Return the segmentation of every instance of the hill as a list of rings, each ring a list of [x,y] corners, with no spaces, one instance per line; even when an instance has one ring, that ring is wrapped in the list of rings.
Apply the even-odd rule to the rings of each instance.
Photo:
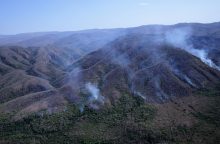
[[[191,23],[185,23],[168,26],[160,25],[151,25],[125,29],[93,30],[74,32],[57,32],[26,34],[11,36],[0,36],[0,43],[0,94],[0,110],[1,114],[0,127],[2,132],[0,136],[1,143],[86,143],[215,143],[219,143],[219,115],[220,110],[218,104],[219,100],[220,66],[220,39],[219,35],[220,29],[220,23],[205,24]]]

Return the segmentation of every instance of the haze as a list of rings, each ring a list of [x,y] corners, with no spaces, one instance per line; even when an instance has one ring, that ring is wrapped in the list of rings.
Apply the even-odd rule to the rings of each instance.
[[[0,4],[0,34],[13,34],[29,32],[50,31],[69,31],[86,29],[103,28],[130,27],[151,24],[171,24],[183,22],[195,22],[208,23],[215,22],[220,20],[220,1],[218,0],[146,0],[2,0]]]

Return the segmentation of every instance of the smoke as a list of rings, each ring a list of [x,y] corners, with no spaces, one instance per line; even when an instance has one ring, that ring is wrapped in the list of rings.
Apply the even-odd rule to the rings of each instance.
[[[181,72],[176,68],[173,66],[172,65],[172,69],[175,74],[181,79],[187,83],[191,86],[196,88],[197,86],[197,85],[193,83],[191,79],[185,74]]]
[[[159,98],[161,98],[159,99],[163,101],[169,99],[169,96],[162,90],[161,86],[161,82],[159,77],[155,77],[154,80],[155,78],[154,83],[154,87],[156,91],[156,96]]]
[[[186,82],[190,84],[191,86],[196,87],[196,86],[191,80],[188,76],[184,75],[183,77],[186,81]]]
[[[208,52],[203,49],[194,48],[193,44],[189,40],[193,33],[191,28],[189,27],[184,27],[182,28],[177,28],[169,31],[165,33],[165,41],[169,44],[170,44],[175,47],[180,48],[199,58],[199,59],[207,65],[215,69],[220,70],[220,66],[219,68],[208,56]]]
[[[128,57],[129,56],[127,56],[123,54],[121,54],[121,55],[113,59],[113,62],[121,66],[122,67],[127,68],[130,63],[130,61]]]
[[[94,100],[98,100],[98,99],[100,95],[100,90],[97,88],[98,87],[90,83],[87,83],[86,85],[86,89],[90,92],[91,96],[91,99]]]
[[[97,85],[95,85],[89,82],[89,83],[86,84],[85,87],[87,91],[88,91],[90,95],[88,99],[89,106],[94,109],[98,109],[100,104],[104,104],[104,97],[100,94],[100,90],[98,89]]]
[[[74,68],[69,74],[68,77],[68,82],[72,84],[76,84],[80,81],[81,75],[81,73],[79,73],[83,70],[79,67]]]
[[[134,91],[134,93],[133,91],[134,95],[140,96],[142,99],[146,101],[146,96],[142,94],[142,93],[138,91]]]
[[[183,28],[179,28],[167,31],[165,34],[165,39],[167,43],[172,45],[176,47],[187,49],[191,48],[191,45],[188,44],[187,41],[190,37],[191,35],[191,29],[189,27],[185,27]]]
[[[55,80],[55,84],[56,82],[60,88],[59,90],[68,100],[69,101],[73,103],[78,103],[80,100],[81,99],[79,95],[77,94],[80,92],[80,88],[82,84],[81,83],[82,75],[80,71],[81,71],[81,68],[79,67],[75,67],[72,71],[67,74],[66,74],[64,78],[60,80],[59,78],[57,83]]]
[[[214,68],[220,71],[220,67],[215,64],[212,60],[208,58],[208,52],[204,51],[206,50],[192,49],[191,52],[192,54],[200,58],[201,60],[202,61],[206,64],[213,68]]]
[[[124,51],[124,53],[120,51],[119,51],[116,49],[112,49],[110,54],[111,62],[124,68],[128,68],[128,67],[131,62],[128,56]]]

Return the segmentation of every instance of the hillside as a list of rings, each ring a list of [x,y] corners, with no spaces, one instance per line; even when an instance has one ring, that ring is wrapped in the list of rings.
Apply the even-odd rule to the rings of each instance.
[[[62,142],[67,143],[199,143],[218,143],[220,133],[219,129],[220,123],[218,122],[220,111],[218,104],[220,93],[219,85],[220,81],[220,23],[214,23],[210,24],[184,23],[169,26],[159,25],[152,25],[126,29],[92,30],[76,32],[59,32],[28,34],[0,37],[0,62],[0,110],[1,114],[0,127],[0,143],[58,143]]]

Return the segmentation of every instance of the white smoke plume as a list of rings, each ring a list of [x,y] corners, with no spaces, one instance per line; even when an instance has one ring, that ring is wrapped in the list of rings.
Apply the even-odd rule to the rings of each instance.
[[[214,68],[220,71],[220,67],[215,64],[212,60],[208,58],[208,53],[204,50],[192,49],[191,52],[192,54],[200,58],[201,60],[202,61],[206,64],[213,68]]]
[[[93,101],[91,102],[96,101],[103,103],[104,103],[104,98],[100,93],[100,91],[97,86],[89,82],[89,83],[86,84],[86,88],[91,95],[90,94],[89,101]]]
[[[86,92],[83,92],[85,96],[86,97],[80,97],[82,98],[80,102],[79,101],[78,105],[80,112],[83,112],[85,108],[85,106],[88,106],[93,109],[99,109],[101,105],[104,105],[104,98],[101,94],[99,89],[96,84],[91,84],[93,83],[89,82],[84,85],[85,87]]]
[[[209,66],[218,70],[220,70],[220,67],[215,64],[209,57],[208,59],[208,53],[204,49],[200,49],[194,48],[193,44],[188,41],[189,39],[192,35],[192,29],[189,27],[186,27],[182,28],[177,28],[173,30],[166,32],[165,37],[165,39],[167,43],[172,45],[178,48],[184,49],[186,51],[197,57],[203,62]]]
[[[140,96],[143,100],[147,101],[145,100],[147,99],[145,95],[144,96],[141,92],[137,91],[134,91],[133,93],[138,96]]]
[[[196,88],[197,86],[197,85],[193,83],[193,82],[188,76],[181,72],[176,68],[173,66],[172,65],[172,69],[175,74],[179,77],[185,81],[190,85],[191,85],[191,86]]]

